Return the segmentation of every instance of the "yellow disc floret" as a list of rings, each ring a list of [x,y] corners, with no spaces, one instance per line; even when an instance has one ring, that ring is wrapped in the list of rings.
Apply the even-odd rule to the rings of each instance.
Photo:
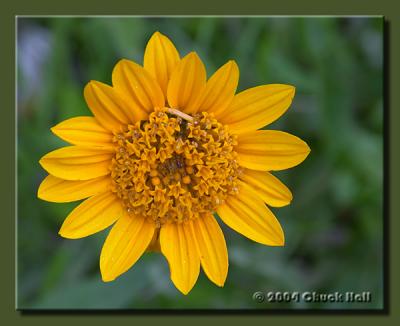
[[[236,160],[236,152],[232,149],[236,143],[236,137],[230,133],[228,127],[221,124],[210,114],[204,112],[196,114],[192,117],[174,109],[163,108],[151,113],[147,121],[139,121],[135,124],[126,126],[121,132],[115,133],[113,141],[116,149],[116,154],[112,161],[111,172],[113,183],[112,189],[122,201],[127,212],[131,214],[143,216],[155,222],[157,226],[171,222],[181,222],[187,219],[197,218],[208,212],[214,212],[218,205],[222,204],[227,196],[238,194],[237,177],[241,170]]]

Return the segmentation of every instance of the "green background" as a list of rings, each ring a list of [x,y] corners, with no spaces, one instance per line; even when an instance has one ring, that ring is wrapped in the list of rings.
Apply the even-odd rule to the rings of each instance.
[[[22,309],[153,308],[268,309],[380,309],[383,304],[383,18],[256,18],[18,18],[18,33],[18,279],[17,306]],[[46,174],[37,163],[40,156],[65,144],[49,132],[49,127],[69,117],[90,114],[82,97],[83,86],[92,79],[110,83],[112,67],[122,57],[141,63],[146,42],[155,30],[169,35],[182,55],[194,49],[206,64],[208,76],[228,60],[235,59],[241,71],[239,90],[267,83],[283,83],[296,85],[296,96],[291,108],[282,118],[267,128],[289,131],[307,141],[313,151],[301,166],[276,174],[292,189],[294,200],[291,206],[274,210],[285,231],[287,245],[282,248],[273,248],[255,244],[224,227],[230,256],[230,269],[225,288],[215,287],[203,274],[188,296],[184,297],[172,285],[165,259],[159,254],[147,254],[129,271],[113,283],[103,284],[100,279],[98,264],[99,252],[107,232],[79,240],[61,239],[57,233],[62,221],[76,204],[59,204],[43,202],[36,198],[37,187]],[[251,299],[254,291],[315,291],[320,293],[371,291],[372,303],[258,303]]]

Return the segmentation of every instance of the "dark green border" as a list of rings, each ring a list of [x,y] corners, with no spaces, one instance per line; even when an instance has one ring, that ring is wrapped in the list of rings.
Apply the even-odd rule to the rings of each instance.
[[[15,170],[14,163],[15,153],[14,106],[14,83],[15,40],[14,36],[15,15],[74,14],[86,15],[90,14],[115,15],[121,14],[146,15],[178,14],[249,15],[385,15],[386,24],[386,109],[391,111],[386,116],[386,131],[390,141],[386,143],[387,161],[385,167],[388,184],[386,196],[390,196],[387,201],[387,212],[390,218],[387,235],[389,248],[399,248],[400,242],[396,230],[400,230],[398,197],[399,171],[394,168],[400,166],[399,149],[395,140],[399,135],[399,128],[395,125],[400,119],[400,103],[398,90],[400,86],[399,63],[394,59],[400,57],[398,37],[400,25],[400,9],[391,1],[370,2],[353,0],[341,0],[322,2],[317,0],[307,1],[282,0],[274,2],[248,0],[235,4],[231,1],[202,0],[191,3],[173,0],[163,1],[110,1],[100,5],[98,0],[83,1],[70,0],[65,2],[45,0],[27,2],[15,0],[10,4],[0,3],[1,14],[0,23],[1,43],[0,60],[2,76],[1,81],[0,138],[2,142],[1,153],[1,205],[3,213],[0,238],[2,251],[0,268],[1,282],[1,320],[3,324],[19,325],[23,323],[46,325],[88,322],[98,325],[107,325],[115,319],[119,322],[137,325],[148,324],[167,324],[181,325],[185,324],[198,325],[211,322],[239,324],[250,322],[256,325],[263,323],[294,323],[336,325],[343,322],[360,323],[364,325],[374,325],[378,322],[392,325],[395,319],[399,319],[399,300],[395,290],[400,288],[398,279],[399,271],[399,256],[396,250],[389,250],[390,280],[389,314],[380,315],[362,314],[352,315],[332,313],[328,315],[324,312],[302,316],[296,315],[284,316],[280,315],[268,316],[268,311],[263,315],[243,315],[239,313],[219,315],[215,313],[202,316],[198,314],[169,315],[153,314],[106,314],[96,315],[49,313],[51,314],[23,314],[15,311],[14,230],[14,196],[15,192],[14,177]]]

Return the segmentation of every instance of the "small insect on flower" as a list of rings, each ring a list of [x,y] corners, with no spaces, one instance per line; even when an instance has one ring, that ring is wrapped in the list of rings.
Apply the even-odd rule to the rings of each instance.
[[[112,281],[130,268],[148,250],[161,252],[168,260],[172,281],[182,293],[187,294],[196,282],[201,266],[210,280],[219,286],[224,286],[228,269],[228,254],[223,233],[213,214],[217,213],[225,224],[252,240],[270,246],[284,246],[284,235],[280,224],[268,207],[280,207],[291,203],[292,193],[270,171],[288,169],[302,162],[311,150],[304,141],[285,132],[272,130],[256,130],[275,121],[289,108],[295,93],[293,85],[272,84],[255,87],[236,94],[240,70],[234,61],[228,61],[207,80],[205,67],[196,53],[192,52],[182,58],[171,41],[157,31],[151,37],[145,50],[143,67],[131,61],[123,59],[116,64],[112,73],[112,86],[91,80],[84,89],[84,97],[94,117],[77,117],[62,122],[51,129],[54,134],[73,145],[54,150],[41,158],[40,164],[49,174],[38,188],[38,198],[53,202],[69,202],[88,198],[75,208],[65,220],[59,232],[62,237],[73,239],[89,236],[114,224],[102,248],[100,259],[100,268],[103,281]]]

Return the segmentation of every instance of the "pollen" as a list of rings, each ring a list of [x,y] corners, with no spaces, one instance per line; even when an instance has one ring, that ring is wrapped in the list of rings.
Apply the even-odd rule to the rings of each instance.
[[[182,180],[184,184],[190,184],[191,181],[190,176],[186,175],[182,178],[184,179]]]
[[[148,120],[139,121],[135,124],[124,126],[120,132],[114,134],[113,141],[115,148],[115,154],[111,165],[112,191],[121,199],[126,211],[130,214],[143,216],[152,221],[159,227],[166,223],[174,222],[179,223],[189,219],[197,219],[207,212],[214,212],[227,196],[238,194],[238,177],[240,173],[240,168],[236,159],[237,155],[233,148],[237,143],[236,137],[229,132],[229,128],[218,122],[211,114],[204,112],[190,116],[175,109],[161,108],[150,114]]]

